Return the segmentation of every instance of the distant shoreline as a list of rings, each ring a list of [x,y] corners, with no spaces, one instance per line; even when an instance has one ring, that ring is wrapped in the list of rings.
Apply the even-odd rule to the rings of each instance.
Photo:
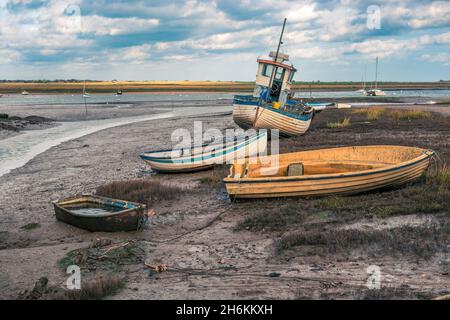
[[[126,93],[163,93],[165,94],[210,92],[212,93],[235,92],[252,92],[254,87],[254,82],[219,82],[197,81],[163,82],[130,82],[126,81],[117,83],[96,81],[97,82],[86,82],[86,90],[90,93],[114,93],[119,89]],[[81,94],[85,82],[0,82],[0,94],[19,94],[25,90],[33,94],[45,93],[50,94]],[[293,85],[293,91],[351,91],[361,89],[361,83],[355,82],[298,82]],[[450,90],[450,82],[379,82],[378,87],[384,90]]]

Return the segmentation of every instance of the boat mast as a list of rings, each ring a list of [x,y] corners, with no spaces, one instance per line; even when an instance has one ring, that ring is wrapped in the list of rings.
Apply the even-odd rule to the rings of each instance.
[[[85,117],[87,117],[88,113],[88,111],[86,99],[86,80],[84,80],[83,92],[83,96],[85,107]]]
[[[375,89],[377,89],[378,72],[378,55],[376,58],[376,66],[375,81]]]
[[[285,18],[284,21],[283,26],[278,45],[276,54],[274,60],[276,62],[278,58],[279,53],[285,28],[287,20],[287,18]],[[269,83],[268,90],[269,90],[264,98],[265,99],[267,100],[267,95],[269,95],[271,91],[274,79],[276,69],[274,65],[272,72]],[[253,121],[253,125],[251,126],[255,127],[256,122],[259,116],[258,114],[260,109],[259,102],[255,113],[255,117]],[[260,101],[262,100],[262,97],[259,97]]]
[[[367,65],[365,65],[364,68],[364,77],[363,75],[364,79],[364,85],[363,89],[366,90],[367,73]]]
[[[285,28],[287,20],[287,18],[285,18],[284,21],[278,45],[275,57],[274,56],[274,61],[277,62],[280,50],[281,44],[283,43],[282,40],[284,33]],[[275,73],[275,72],[277,69],[274,65],[269,83],[269,90],[271,90],[273,84]]]

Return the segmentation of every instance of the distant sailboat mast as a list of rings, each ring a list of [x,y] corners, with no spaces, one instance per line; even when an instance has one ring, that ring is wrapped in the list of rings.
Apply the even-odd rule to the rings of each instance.
[[[83,96],[82,94],[84,100],[85,108],[85,116],[87,117],[88,112],[86,98],[90,97],[89,96],[86,92],[86,81],[84,80],[83,92]]]
[[[376,60],[375,79],[373,83],[373,88],[370,88],[372,89],[366,91],[366,96],[382,96],[386,95],[386,93],[380,89],[378,89],[378,67],[379,59],[377,55]]]
[[[376,58],[376,65],[375,80],[375,89],[377,89],[378,75],[378,55]]]

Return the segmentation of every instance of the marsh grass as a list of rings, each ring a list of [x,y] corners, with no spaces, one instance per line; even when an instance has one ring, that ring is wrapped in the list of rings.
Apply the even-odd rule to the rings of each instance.
[[[350,120],[352,120],[348,117],[345,117],[342,121],[336,122],[328,122],[327,124],[327,128],[332,129],[336,129],[349,127],[351,124]]]
[[[390,116],[397,121],[406,120],[411,121],[409,120],[430,119],[431,117],[431,112],[419,110],[397,110],[389,113]]]
[[[88,247],[70,251],[63,257],[57,263],[61,270],[65,272],[68,266],[72,265],[76,265],[86,272],[99,270],[102,271],[120,271],[124,266],[142,263],[145,253],[139,242],[133,241],[122,243],[114,243],[110,240],[100,239],[101,240],[96,240]]]
[[[445,165],[440,168],[434,172],[432,172],[427,175],[427,184],[431,185],[435,185],[437,186],[439,190],[444,191],[450,189],[450,168]]]
[[[42,226],[38,223],[29,223],[21,227],[22,231],[23,230],[29,231],[40,227]]]
[[[148,206],[153,205],[156,201],[173,199],[185,192],[185,189],[178,186],[167,183],[164,183],[158,180],[128,180],[126,181],[115,181],[104,185],[97,188],[96,194],[102,196],[146,204]]]
[[[222,165],[224,166],[216,166],[211,170],[207,173],[207,175],[197,180],[203,185],[210,186],[215,186],[220,185],[223,181],[224,178],[228,175],[229,171],[229,170],[228,166]]]
[[[81,289],[77,290],[68,290],[58,291],[52,294],[47,298],[50,300],[99,300],[104,298],[115,294],[123,288],[125,284],[123,279],[115,275],[106,274],[96,277],[96,278],[81,282]]]
[[[368,121],[374,121],[379,119],[382,115],[386,113],[386,109],[384,108],[377,108],[373,107],[375,108],[370,108],[356,109],[351,112],[357,114],[362,114],[366,115]]]
[[[344,229],[323,230],[323,229],[310,230],[305,230],[288,234],[281,237],[276,244],[276,249],[278,253],[300,247],[307,247],[310,251],[312,248],[315,254],[325,256],[329,254],[350,254],[354,250],[361,250],[370,255],[412,255],[419,258],[425,259],[429,259],[437,252],[447,252],[447,240],[450,235],[450,228],[445,225],[433,225],[418,227],[404,226],[388,229],[374,230]]]

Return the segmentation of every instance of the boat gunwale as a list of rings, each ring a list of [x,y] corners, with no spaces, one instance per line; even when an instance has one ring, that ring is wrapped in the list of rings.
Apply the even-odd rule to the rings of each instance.
[[[306,122],[311,120],[313,116],[313,109],[310,111],[305,112],[305,114],[299,115],[297,115],[288,111],[280,110],[281,109],[276,109],[268,105],[262,105],[257,101],[240,100],[239,98],[235,99],[233,105],[233,107],[245,106],[252,106],[274,112],[282,116],[286,116],[286,117]]]
[[[356,173],[351,172],[347,173],[321,174],[298,176],[278,176],[271,178],[267,177],[234,178],[229,176],[223,179],[225,184],[261,183],[282,182],[302,181],[313,180],[337,179],[342,178],[355,177],[376,174],[402,169],[419,163],[430,158],[435,154],[432,150],[413,147],[401,146],[404,148],[418,149],[422,151],[422,154],[410,160],[387,166],[382,168],[365,170],[359,171]],[[352,147],[343,147],[339,148],[330,148],[311,150],[305,150],[300,152],[310,151],[331,150],[335,149],[354,148]],[[394,146],[359,146],[362,147],[396,147]]]
[[[426,166],[425,167],[423,162],[414,165],[405,167],[396,171],[385,172],[370,176],[362,176],[354,178],[352,177],[346,177],[339,179],[313,180],[307,180],[301,181],[302,192],[309,190],[317,191],[321,190],[321,191],[329,189],[344,188],[344,187],[351,188],[358,186],[370,184],[377,184],[383,181],[395,181],[403,179],[407,176],[414,175],[425,170]],[[284,183],[276,186],[277,188],[296,187],[299,185],[291,186],[298,181],[285,181]],[[255,188],[266,188],[266,184],[262,183],[257,185],[251,185]],[[242,184],[242,186],[248,186],[248,184]],[[339,183],[339,187],[331,187],[335,186]],[[316,189],[319,185],[321,189]],[[280,191],[276,192],[280,194]]]
[[[267,135],[267,131],[258,132],[258,134],[251,136],[246,140],[246,139],[239,141],[232,141],[225,147],[220,150],[209,150],[205,153],[212,153],[212,151],[216,151],[217,153],[215,156],[209,155],[205,158],[203,151],[195,155],[182,156],[174,158],[169,156],[167,157],[154,157],[147,155],[154,153],[160,153],[172,151],[178,151],[184,149],[171,149],[161,150],[149,152],[145,152],[140,154],[141,159],[145,161],[161,163],[169,164],[184,163],[186,164],[200,162],[210,159],[220,157],[236,151],[253,143],[258,142]],[[200,146],[195,147],[197,148],[204,148],[210,146],[220,146],[220,143],[218,143],[213,145],[207,144]]]
[[[145,204],[105,197],[100,196],[88,195],[83,195],[64,199],[52,201],[52,204],[57,207],[64,212],[73,216],[87,218],[91,219],[102,218],[108,218],[108,217],[124,215],[130,213],[134,211],[138,211],[142,210],[142,215],[147,208]],[[105,204],[105,206],[120,208],[119,206],[115,206],[110,204],[111,201],[112,203],[119,202],[136,206],[131,208],[123,208],[125,209],[120,211],[114,212],[110,212],[98,214],[82,214],[72,211],[63,206],[65,204],[90,203]],[[97,199],[101,202],[96,202]]]
[[[412,180],[409,176],[406,180],[404,176],[401,176],[393,179],[389,179],[389,182],[385,184],[374,186],[370,184],[360,184],[351,186],[330,188],[323,188],[311,190],[303,190],[280,192],[281,191],[266,193],[268,192],[258,193],[230,193],[230,196],[238,198],[270,198],[292,196],[313,196],[336,195],[338,194],[343,195],[347,194],[348,195],[355,194],[366,191],[397,185]],[[416,168],[413,167],[407,174],[412,176],[418,172],[422,172],[426,169]],[[337,182],[335,180],[332,184]]]

